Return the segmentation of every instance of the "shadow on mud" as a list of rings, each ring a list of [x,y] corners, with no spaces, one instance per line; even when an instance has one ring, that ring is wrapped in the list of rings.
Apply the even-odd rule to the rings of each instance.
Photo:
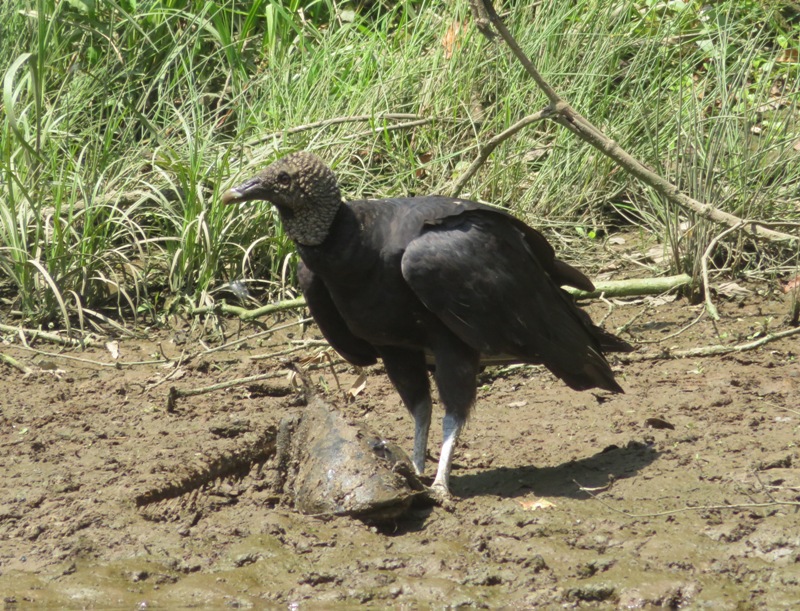
[[[532,466],[490,468],[474,474],[460,475],[455,470],[451,482],[451,489],[455,495],[464,498],[492,495],[503,497],[515,497],[531,493],[544,497],[566,497],[578,499],[589,498],[589,494],[581,490],[580,487],[595,488],[608,485],[612,480],[632,477],[645,467],[655,461],[659,454],[652,446],[632,440],[624,447],[610,446],[589,457],[555,466],[539,468]]]

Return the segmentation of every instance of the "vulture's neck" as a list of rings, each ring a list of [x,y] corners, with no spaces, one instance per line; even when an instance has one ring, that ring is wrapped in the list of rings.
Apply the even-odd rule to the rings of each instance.
[[[375,258],[370,255],[371,241],[363,239],[363,219],[356,215],[349,205],[341,204],[324,240],[318,244],[310,244],[296,241],[297,252],[310,270],[324,278],[335,277],[338,282],[343,282],[352,276],[358,277],[363,284],[363,267]]]
[[[331,232],[331,227],[342,204],[339,195],[323,200],[318,199],[293,209],[278,208],[283,224],[284,229],[287,234],[296,244],[306,246],[317,246],[323,243]]]

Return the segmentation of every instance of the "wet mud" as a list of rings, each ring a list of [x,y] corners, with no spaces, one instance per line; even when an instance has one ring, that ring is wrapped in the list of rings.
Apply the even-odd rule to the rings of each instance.
[[[770,343],[756,350],[720,356],[678,359],[611,358],[626,395],[571,391],[540,367],[485,371],[481,376],[477,405],[456,455],[451,488],[457,499],[448,507],[412,505],[403,515],[378,525],[348,516],[308,517],[293,509],[275,489],[274,439],[281,420],[304,410],[286,377],[178,400],[167,410],[169,387],[188,389],[283,368],[280,358],[253,361],[252,356],[281,351],[287,336],[250,341],[230,349],[198,356],[178,367],[154,365],[114,368],[110,352],[102,347],[65,353],[94,363],[42,356],[5,343],[1,351],[37,370],[28,376],[3,364],[0,414],[0,590],[6,607],[111,608],[117,607],[348,608],[357,603],[381,608],[474,607],[791,609],[800,602],[800,369],[797,337]],[[754,339],[780,327],[790,308],[770,287],[753,287],[747,299],[719,304],[723,320],[715,325],[706,319],[670,338],[699,315],[699,309],[683,300],[648,305],[641,301],[615,305],[604,325],[612,330],[633,320],[625,337],[642,343],[637,354]],[[365,388],[347,401],[343,398],[360,373],[341,365],[312,372],[317,391],[343,412],[409,452],[414,426],[379,366],[368,371]],[[186,341],[185,332],[165,331],[149,340],[119,339],[120,361],[144,361],[163,353],[172,359],[203,348]],[[435,461],[442,429],[434,423],[429,450]],[[596,320],[606,316],[605,304],[589,307]],[[58,349],[38,342],[37,349],[54,352]]]

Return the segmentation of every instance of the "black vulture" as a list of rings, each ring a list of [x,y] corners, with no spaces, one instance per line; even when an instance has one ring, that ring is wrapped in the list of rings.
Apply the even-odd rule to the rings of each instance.
[[[223,194],[221,202],[229,204],[262,199],[276,206],[287,234],[294,240],[299,255],[298,278],[311,313],[328,342],[351,364],[367,367],[381,358],[389,377],[415,421],[413,464],[419,475],[423,474],[432,406],[428,370],[430,362],[444,412],[442,449],[432,489],[438,496],[449,496],[449,473],[455,444],[476,398],[476,378],[482,363],[520,362],[542,364],[574,390],[597,388],[622,393],[603,352],[631,350],[630,345],[594,325],[561,286],[593,290],[592,282],[579,271],[555,257],[554,249],[540,233],[508,213],[476,202],[441,196],[397,198],[343,202],[334,173],[317,157],[304,151],[284,156],[247,181]]]

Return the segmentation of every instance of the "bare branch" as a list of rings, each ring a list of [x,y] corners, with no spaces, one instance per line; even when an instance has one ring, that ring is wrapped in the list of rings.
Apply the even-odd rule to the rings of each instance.
[[[485,145],[480,146],[479,153],[468,169],[455,182],[450,193],[450,197],[458,197],[465,185],[485,162],[497,146],[514,135],[528,125],[540,121],[549,117],[552,113],[551,107],[547,107],[541,111],[527,116],[517,122],[499,134],[490,139]]]
[[[497,35],[491,28],[490,18],[484,6],[480,0],[470,0],[470,6],[476,26],[480,33],[486,38],[491,41],[495,39]]]
[[[279,132],[275,132],[254,138],[246,142],[246,146],[250,147],[259,145],[278,137],[330,126],[344,123],[363,122],[374,120],[378,122],[387,120],[394,121],[422,121],[428,122],[431,120],[415,114],[399,113],[391,113],[380,115],[361,115],[336,117],[290,128]]]
[[[8,325],[0,323],[0,331],[18,334],[23,337],[27,337],[32,340],[39,339],[58,344],[67,346],[84,348],[83,347],[95,345],[95,341],[88,337],[84,337],[80,339],[74,339],[62,336],[56,333],[52,333],[34,329],[28,329]]]
[[[748,351],[761,347],[774,341],[795,335],[800,334],[800,326],[786,330],[768,334],[756,340],[730,346],[718,345],[705,346],[679,350],[665,350],[659,353],[652,353],[619,355],[620,360],[631,362],[677,358],[703,357],[724,355]]]
[[[692,280],[688,274],[681,274],[673,276],[599,282],[595,282],[595,291],[591,292],[581,290],[570,287],[564,287],[564,289],[578,299],[585,299],[596,298],[602,295],[606,297],[625,297],[660,294],[691,284]]]
[[[798,242],[798,236],[766,228],[765,223],[753,220],[744,221],[740,218],[694,199],[682,192],[674,185],[637,160],[604,134],[560,97],[541,75],[504,25],[490,0],[481,0],[492,23],[508,46],[547,97],[553,109],[552,119],[609,157],[624,169],[667,199],[701,218],[731,227],[740,226],[749,236],[777,242]]]
[[[167,398],[167,412],[173,412],[177,403],[177,399],[187,397],[210,393],[216,391],[249,384],[260,381],[285,377],[293,370],[287,369],[235,379],[203,387],[187,389],[179,389],[175,387],[171,387]],[[303,368],[304,371],[312,371],[332,367],[347,363],[342,359],[338,359],[334,360],[329,358],[322,362],[313,364]],[[282,390],[289,387],[279,387]]]
[[[194,316],[205,314],[225,314],[234,315],[243,320],[253,320],[262,316],[282,311],[305,307],[305,300],[301,298],[272,303],[255,309],[249,310],[239,306],[235,306],[222,302],[209,306],[194,308],[190,310],[190,314]]]

